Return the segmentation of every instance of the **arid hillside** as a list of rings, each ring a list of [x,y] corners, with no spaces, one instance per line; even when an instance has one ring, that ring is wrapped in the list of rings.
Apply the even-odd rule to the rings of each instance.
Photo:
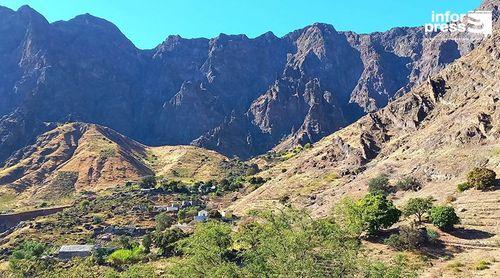
[[[73,192],[85,190],[94,191],[110,187],[123,185],[128,181],[136,181],[142,177],[156,174],[163,177],[191,182],[220,178],[230,169],[230,160],[215,152],[191,146],[176,146],[148,147],[130,139],[108,128],[97,125],[81,123],[72,123],[59,126],[38,137],[35,143],[19,151],[9,158],[4,168],[0,169],[0,183],[2,199],[10,203],[17,202],[18,206],[24,203],[34,203],[70,196]]]
[[[433,197],[438,204],[448,204],[454,207],[461,220],[460,228],[451,233],[441,233],[441,240],[445,244],[436,258],[447,258],[434,261],[423,277],[498,277],[500,266],[495,259],[499,257],[500,193],[498,189],[489,191],[469,190],[459,193],[456,185],[465,181],[468,173],[475,167],[486,167],[500,174],[500,63],[500,33],[497,29],[491,38],[469,54],[460,59],[413,90],[377,112],[369,114],[351,125],[319,141],[311,147],[259,157],[253,160],[263,168],[268,167],[260,175],[268,180],[264,185],[239,200],[231,206],[237,214],[243,215],[251,209],[276,208],[286,201],[295,207],[306,207],[317,217],[327,216],[338,201],[347,196],[358,198],[367,193],[369,180],[382,174],[387,175],[393,185],[406,177],[415,178],[422,186],[417,190],[400,190],[391,197],[399,208],[411,197]],[[371,248],[382,253],[392,254],[380,244],[366,243]],[[475,264],[493,259],[493,263],[484,271],[479,271]]]

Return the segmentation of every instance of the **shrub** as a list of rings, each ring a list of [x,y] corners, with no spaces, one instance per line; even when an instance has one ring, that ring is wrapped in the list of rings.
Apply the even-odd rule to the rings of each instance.
[[[95,250],[94,258],[94,262],[100,265],[104,263],[105,262],[105,258],[113,252],[111,248],[106,248],[100,247]]]
[[[155,176],[146,176],[140,180],[139,185],[142,188],[147,189],[154,188],[156,185],[157,181]]]
[[[459,223],[460,222],[458,217],[455,212],[454,208],[449,206],[436,206],[430,210],[430,218],[433,225],[442,230],[447,230],[452,229],[454,225]]]
[[[405,177],[405,178],[398,180],[398,182],[396,183],[396,187],[398,190],[409,191],[407,190],[417,191],[421,189],[421,184],[419,181],[412,177]]]
[[[463,192],[474,187],[473,185],[467,182],[463,182],[465,183],[461,183],[457,185],[457,191],[459,192]]]
[[[95,215],[94,217],[93,215],[92,223],[95,224],[101,224],[103,222],[103,218],[100,216]]]
[[[448,195],[445,199],[445,203],[451,203],[456,201],[456,197],[452,195]]]
[[[120,249],[115,251],[111,254],[108,256],[107,261],[111,264],[117,266],[118,266],[135,263],[139,261],[140,261],[142,253],[143,253],[143,249],[139,247],[135,247],[132,249]]]
[[[490,262],[483,260],[481,260],[475,264],[474,269],[477,270],[481,271],[482,270],[489,269],[489,267],[491,264]]]
[[[439,235],[437,231],[433,229],[428,228],[426,229],[427,235],[427,236],[429,243],[435,244],[437,243],[439,239]]]
[[[79,205],[81,209],[87,209],[90,205],[90,201],[88,200],[85,200],[81,201]]]
[[[14,250],[12,254],[9,258],[9,265],[10,269],[16,276],[23,277],[37,277],[40,273],[44,271],[46,267],[46,262],[40,259],[44,253],[49,249],[45,244],[35,241],[27,241],[22,243],[19,247]]]
[[[122,235],[124,236],[120,236],[119,239],[118,238],[120,244],[122,248],[127,249],[131,249],[132,247],[131,243],[130,242],[130,237],[126,236]]]
[[[251,164],[251,166],[250,164],[246,170],[246,173],[244,173],[248,176],[251,176],[257,174],[259,172],[259,168],[257,164]]]
[[[211,219],[221,219],[222,217],[221,213],[216,209],[210,209],[208,213],[208,217]]]
[[[156,232],[154,235],[154,242],[156,247],[158,247],[158,256],[170,256],[174,255],[179,254],[179,252],[176,247],[176,243],[181,239],[187,236],[182,230],[178,229],[170,229],[172,230],[167,230],[163,232]]]
[[[11,256],[12,259],[34,259],[39,258],[43,255],[46,250],[47,252],[47,247],[45,244],[35,241],[27,241],[22,243],[19,247],[14,250]]]
[[[145,235],[142,240],[142,246],[144,247],[145,253],[150,253],[150,249],[152,244],[152,240],[150,235],[148,234],[149,235]]]
[[[416,216],[418,225],[422,222],[422,218],[424,214],[428,212],[432,207],[432,204],[434,200],[431,196],[427,198],[411,198],[403,208],[403,215],[407,217],[412,215]]]
[[[155,278],[160,277],[155,271],[154,267],[148,265],[144,265],[138,264],[140,265],[133,265],[124,271],[120,272],[111,269],[107,271],[105,277],[108,278]],[[96,276],[88,276],[91,277],[98,277]]]
[[[265,179],[261,177],[252,177],[249,179],[249,183],[251,184],[255,184],[254,185],[256,184],[259,185],[265,183]]]
[[[362,268],[363,274],[359,277],[378,277],[391,278],[408,277],[406,278],[414,277],[418,277],[417,272],[419,266],[415,264],[403,254],[399,254],[389,263],[381,262],[381,260],[376,261],[367,265],[367,266]]]
[[[494,171],[486,168],[475,168],[467,174],[467,182],[472,186],[479,190],[485,190],[495,186],[496,174]]]
[[[422,236],[421,231],[413,226],[401,226],[398,234],[393,234],[383,242],[397,250],[401,251],[406,250],[414,250],[416,249],[426,242],[426,237]]]
[[[237,178],[233,178],[229,179],[223,179],[217,183],[217,191],[218,189],[219,193],[226,192],[230,192],[235,191],[242,187],[241,179]]]
[[[181,209],[180,209],[177,215],[177,221],[182,223],[182,222],[190,220],[193,216],[197,215],[197,211],[198,212],[196,207],[189,207]]]
[[[283,205],[287,204],[289,202],[290,198],[288,195],[284,195],[279,198],[279,203]]]
[[[156,225],[156,230],[158,231],[162,231],[170,227],[174,222],[175,221],[174,218],[167,214],[167,213],[164,212],[159,214],[155,217]]]
[[[386,194],[390,193],[391,190],[389,186],[389,180],[387,176],[385,175],[380,175],[380,176],[373,178],[368,181],[368,191],[371,193],[375,193],[375,194],[379,193]]]

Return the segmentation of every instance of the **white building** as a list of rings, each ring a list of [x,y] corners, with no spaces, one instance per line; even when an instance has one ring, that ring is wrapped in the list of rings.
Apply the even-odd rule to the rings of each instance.
[[[59,250],[58,254],[58,258],[64,260],[68,260],[75,257],[86,257],[90,256],[95,249],[95,245],[63,245]]]
[[[203,222],[207,220],[209,212],[205,210],[200,210],[202,211],[199,211],[197,216],[194,217],[194,221],[199,222]]]

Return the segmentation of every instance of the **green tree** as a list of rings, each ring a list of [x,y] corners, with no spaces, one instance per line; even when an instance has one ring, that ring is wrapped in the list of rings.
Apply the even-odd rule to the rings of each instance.
[[[414,215],[417,219],[416,223],[419,224],[422,222],[422,218],[432,207],[434,200],[431,196],[426,198],[413,198],[409,199],[409,200],[403,208],[402,211],[404,216],[407,217]]]
[[[323,219],[313,219],[307,212],[287,207],[280,211],[252,212],[252,221],[244,224],[234,231],[230,225],[220,222],[211,221],[197,225],[193,234],[177,243],[183,253],[182,259],[172,261],[168,275],[176,277],[321,277],[413,277],[411,267],[402,261],[387,265],[378,261],[376,265],[370,262],[366,263],[360,251],[361,243],[355,229],[351,229],[350,225],[341,225],[338,217],[330,217]],[[348,207],[353,206],[357,208],[357,202],[346,202]]]
[[[437,207],[433,207],[430,211],[430,218],[433,225],[442,230],[447,230],[452,229],[454,225],[460,223],[459,217],[457,216],[453,207],[447,206],[435,206]]]
[[[144,177],[140,180],[139,185],[142,188],[148,189],[156,187],[157,181],[155,176],[147,176],[145,177]]]
[[[174,218],[167,214],[167,213],[164,212],[159,214],[155,217],[156,226],[156,230],[159,231],[163,231],[168,228],[175,222]]]
[[[391,189],[389,184],[389,180],[387,176],[388,175],[383,174],[369,180],[368,183],[368,191],[375,194],[378,193],[386,194],[390,193]]]
[[[171,275],[175,277],[238,277],[239,268],[236,263],[228,259],[230,257],[232,242],[231,234],[232,230],[230,225],[219,222],[209,221],[209,222],[197,225],[193,234],[189,237],[180,241],[179,244],[182,251],[185,255],[184,259],[179,261],[170,268]]]
[[[154,235],[154,240],[155,246],[159,249],[158,254],[160,256],[170,256],[175,255],[179,253],[176,246],[176,242],[185,237],[187,235],[179,229],[170,229],[172,230],[167,230],[163,232],[159,232],[157,231]]]
[[[12,254],[9,258],[9,265],[10,269],[16,276],[23,277],[36,277],[46,269],[48,265],[45,261],[41,260],[42,255],[49,249],[45,244],[35,241],[25,241],[18,247],[14,250]]]
[[[290,208],[277,212],[263,212],[254,214],[256,221],[241,227],[235,237],[237,246],[241,247],[244,269],[244,273],[251,277],[258,277],[265,273],[269,277],[338,277],[354,273],[357,266],[356,259],[360,244],[359,240],[354,237],[348,237],[349,233],[345,232],[342,227],[330,219],[314,220],[304,211],[295,210]]]
[[[152,244],[152,240],[150,235],[148,234],[144,236],[142,240],[142,246],[144,247],[145,251],[146,254],[150,253],[150,249]]]
[[[380,193],[375,194],[369,193],[363,198],[357,201],[346,209],[347,218],[349,222],[358,225],[362,231],[366,231],[370,236],[383,228],[387,228],[398,221],[401,215],[401,211],[396,208],[392,202],[393,201],[388,200],[386,196]]]
[[[485,168],[475,168],[467,174],[467,182],[472,186],[479,190],[485,190],[495,186],[496,178],[496,173],[492,170]]]

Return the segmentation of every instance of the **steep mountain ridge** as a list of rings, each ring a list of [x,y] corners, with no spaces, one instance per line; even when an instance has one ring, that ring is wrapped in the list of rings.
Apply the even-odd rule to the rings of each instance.
[[[334,203],[346,195],[360,195],[366,192],[367,179],[383,173],[388,174],[393,181],[406,176],[413,176],[423,184],[423,189],[416,193],[407,192],[399,197],[406,197],[416,195],[430,195],[440,200],[453,193],[457,184],[465,179],[465,174],[475,166],[487,167],[499,172],[500,168],[499,152],[500,124],[499,104],[500,100],[500,69],[498,65],[500,36],[499,30],[495,28],[494,35],[467,55],[461,58],[408,93],[392,102],[386,107],[377,112],[368,114],[349,126],[319,141],[310,149],[305,150],[290,159],[274,164],[260,175],[270,180],[261,187],[243,198],[234,204],[234,209],[241,213],[255,207],[275,206],[281,197],[288,196],[295,205],[310,207],[317,215],[326,215]]]
[[[314,24],[279,38],[270,33],[251,39],[243,35],[221,35],[212,39],[184,39],[178,36],[171,36],[153,50],[139,50],[110,22],[88,15],[82,15],[68,21],[60,21],[49,24],[40,14],[25,5],[17,11],[1,8],[0,27],[0,158],[2,162],[15,151],[33,141],[36,136],[50,129],[44,123],[76,121],[95,123],[110,127],[136,140],[149,145],[193,144],[244,158],[266,152],[284,139],[288,145],[314,142],[359,118],[366,111],[373,111],[385,105],[392,96],[405,92],[433,72],[469,51],[479,42],[474,41],[464,48],[459,40],[456,55],[435,63],[443,52],[447,52],[453,38],[432,40],[432,47],[421,28],[395,28],[383,33],[363,34],[336,31],[330,24]],[[492,9],[498,10],[498,1],[487,1]]]

